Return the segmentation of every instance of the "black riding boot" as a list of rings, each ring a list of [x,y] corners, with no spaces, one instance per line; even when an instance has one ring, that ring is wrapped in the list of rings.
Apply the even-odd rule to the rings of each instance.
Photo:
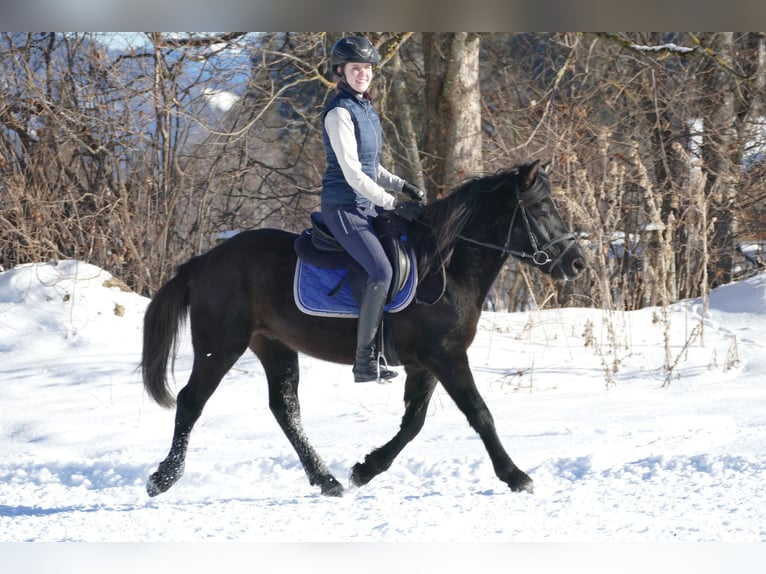
[[[379,283],[369,283],[365,287],[360,306],[357,334],[357,345],[353,372],[355,382],[364,382],[389,379],[398,376],[396,372],[380,367],[374,343],[375,337],[381,321],[387,295],[386,289]]]

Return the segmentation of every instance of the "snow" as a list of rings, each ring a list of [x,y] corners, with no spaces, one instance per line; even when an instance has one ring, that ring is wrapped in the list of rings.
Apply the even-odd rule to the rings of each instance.
[[[663,51],[682,53],[689,53],[693,52],[697,49],[693,47],[680,46],[674,43],[664,43],[664,44],[649,46],[645,45],[633,44],[632,48],[639,51],[652,52],[665,52]]]
[[[347,488],[343,498],[325,498],[309,484],[296,455],[269,412],[265,378],[254,355],[243,355],[209,402],[192,435],[185,476],[165,494],[149,499],[144,484],[170,446],[174,412],[156,406],[143,391],[138,370],[142,318],[148,299],[131,292],[107,272],[81,261],[20,265],[0,275],[0,542],[408,542],[431,543],[458,542],[766,542],[766,381],[766,274],[712,291],[707,312],[701,300],[682,301],[665,310],[653,308],[630,312],[572,309],[483,314],[478,335],[469,352],[478,387],[492,411],[500,437],[515,462],[535,479],[535,494],[512,493],[496,477],[482,443],[441,387],[434,395],[424,429],[385,472],[360,489],[348,488],[350,467],[395,434],[402,414],[403,375],[388,384],[354,384],[349,367],[301,357],[301,394],[305,431],[334,474]],[[193,359],[187,335],[175,365],[176,390],[182,388]],[[663,341],[666,322],[669,326],[668,354]]]
[[[221,111],[229,111],[233,106],[240,99],[238,95],[224,90],[217,90],[205,87],[203,90],[203,95],[210,105]]]

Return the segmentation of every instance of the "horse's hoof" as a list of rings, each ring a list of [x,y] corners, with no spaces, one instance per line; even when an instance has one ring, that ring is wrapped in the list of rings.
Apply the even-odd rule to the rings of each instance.
[[[362,475],[362,467],[361,463],[356,463],[352,468],[349,479],[351,484],[356,487],[364,486],[370,479],[365,480]]]
[[[182,474],[178,474],[171,476],[163,475],[159,471],[152,474],[147,481],[146,488],[146,492],[150,497],[154,497],[167,491],[179,480]]]
[[[149,497],[154,497],[166,491],[167,488],[163,489],[157,482],[155,479],[155,475],[153,474],[148,478],[146,485],[146,491]]]
[[[527,492],[533,495],[534,491],[534,481],[528,476],[524,475],[523,477],[518,480],[509,483],[510,488],[512,492]]]
[[[342,485],[333,477],[329,476],[322,482],[321,487],[321,491],[322,495],[326,496],[337,497],[342,497],[344,493],[344,489]]]

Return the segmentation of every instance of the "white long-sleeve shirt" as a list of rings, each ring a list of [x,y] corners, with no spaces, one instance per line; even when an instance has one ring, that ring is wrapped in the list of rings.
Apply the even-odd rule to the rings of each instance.
[[[350,113],[342,107],[335,107],[326,114],[324,124],[332,147],[345,178],[354,191],[369,200],[374,204],[388,210],[393,209],[396,203],[396,197],[386,190],[400,192],[405,181],[379,165],[377,173],[377,181],[374,181],[362,171],[362,166],[357,153],[357,144],[354,125]]]

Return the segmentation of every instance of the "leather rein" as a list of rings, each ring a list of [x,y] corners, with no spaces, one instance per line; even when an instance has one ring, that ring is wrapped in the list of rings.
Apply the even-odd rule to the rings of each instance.
[[[504,255],[512,255],[522,259],[530,259],[535,265],[542,266],[548,263],[557,264],[570,247],[574,244],[575,234],[570,232],[550,240],[539,248],[537,238],[533,232],[527,211],[528,207],[540,203],[549,193],[546,187],[540,183],[536,183],[529,191],[530,196],[523,199],[517,191],[518,200],[507,233],[505,244],[501,245],[479,241],[459,234],[457,238],[473,244],[499,251]],[[526,227],[533,253],[529,253],[525,251],[518,251],[510,248],[512,232],[519,212]],[[554,245],[567,240],[572,241],[553,261],[547,251]]]

